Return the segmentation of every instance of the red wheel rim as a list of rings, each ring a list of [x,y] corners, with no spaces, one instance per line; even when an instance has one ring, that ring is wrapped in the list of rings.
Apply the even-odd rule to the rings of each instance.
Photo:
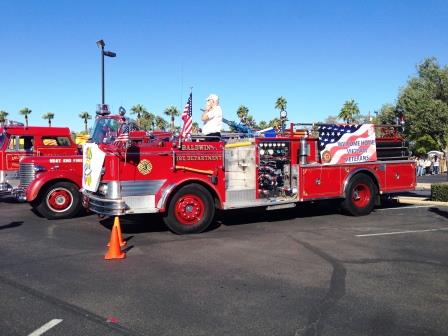
[[[64,188],[57,188],[50,191],[47,197],[47,204],[50,209],[55,212],[62,212],[69,208],[70,208],[73,203],[73,199],[72,195],[70,191]]]
[[[363,208],[367,206],[369,204],[371,197],[371,192],[369,187],[365,184],[357,184],[353,190],[352,196],[352,200],[354,205],[359,208]]]
[[[182,196],[176,201],[174,209],[175,216],[179,223],[183,225],[192,225],[196,224],[203,218],[205,210],[205,206],[204,202],[201,197],[193,194],[187,194]]]

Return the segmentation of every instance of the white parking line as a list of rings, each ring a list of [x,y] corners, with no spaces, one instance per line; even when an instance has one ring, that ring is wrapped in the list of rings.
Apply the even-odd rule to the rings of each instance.
[[[55,326],[63,321],[62,319],[52,319],[54,320],[50,320],[50,321],[28,335],[29,336],[39,336],[43,334]]]
[[[416,205],[412,206],[404,206],[400,207],[388,208],[375,209],[375,211],[395,210],[409,209],[414,208],[423,208],[434,207],[434,205]]]
[[[448,228],[436,228],[438,229],[433,229],[417,230],[401,231],[397,232],[377,233],[372,234],[368,234],[354,235],[357,237],[367,237],[376,236],[395,235],[399,234],[416,233],[427,232],[444,231],[448,230]]]

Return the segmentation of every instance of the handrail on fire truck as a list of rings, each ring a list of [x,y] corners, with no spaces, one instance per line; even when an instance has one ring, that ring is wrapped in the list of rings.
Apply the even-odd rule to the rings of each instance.
[[[285,131],[287,135],[297,135],[308,136],[312,132],[317,130],[317,127],[324,126],[333,126],[336,124],[324,123],[290,123],[290,127],[289,131]],[[400,134],[403,129],[403,125],[389,124],[374,124],[375,129],[377,130],[380,137],[401,138]],[[342,125],[348,125],[346,124],[339,124]]]

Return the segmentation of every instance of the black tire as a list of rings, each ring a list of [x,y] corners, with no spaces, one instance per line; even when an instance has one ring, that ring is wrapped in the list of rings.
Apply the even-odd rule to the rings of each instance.
[[[215,210],[213,199],[210,193],[202,186],[198,184],[190,184],[183,187],[176,192],[170,201],[166,212],[163,219],[168,228],[175,233],[180,234],[192,234],[202,232],[208,228],[213,221]]]
[[[377,192],[377,188],[370,177],[364,174],[357,174],[351,178],[348,184],[346,191],[346,198],[342,201],[341,206],[344,212],[350,215],[355,216],[361,216],[369,214],[374,209],[375,205],[375,201]]]
[[[35,210],[44,217],[48,219],[59,219],[75,217],[80,211],[82,207],[81,196],[77,186],[70,182],[62,181],[60,182],[53,183],[43,188],[35,202],[32,203]]]

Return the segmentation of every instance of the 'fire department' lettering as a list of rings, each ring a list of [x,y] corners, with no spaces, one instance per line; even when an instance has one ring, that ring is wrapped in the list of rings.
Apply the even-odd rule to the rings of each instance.
[[[178,161],[217,161],[222,159],[222,156],[218,155],[186,155],[182,156],[177,156],[176,159]]]
[[[216,150],[215,146],[209,145],[182,145],[182,150],[195,150],[199,151],[204,150]]]

